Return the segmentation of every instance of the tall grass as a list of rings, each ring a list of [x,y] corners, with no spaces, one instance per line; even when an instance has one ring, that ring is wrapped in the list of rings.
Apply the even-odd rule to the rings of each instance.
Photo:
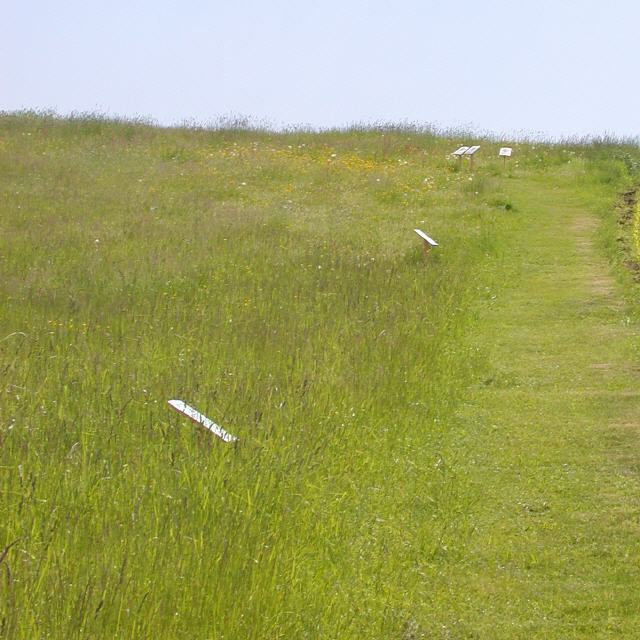
[[[463,554],[470,528],[464,470],[458,463],[456,410],[482,361],[483,349],[466,338],[476,301],[486,294],[486,266],[497,260],[510,222],[495,176],[572,161],[570,153],[549,146],[526,151],[505,171],[497,160],[487,161],[475,176],[446,158],[455,142],[429,132],[377,131],[274,133],[262,130],[161,130],[144,124],[6,114],[0,121],[0,370],[3,374],[0,401],[0,551],[3,586],[0,591],[0,637],[345,638],[410,637],[430,605],[440,567]],[[167,410],[169,398],[185,399],[240,438],[236,445],[226,445]],[[412,229],[418,225],[442,244],[426,261]]]

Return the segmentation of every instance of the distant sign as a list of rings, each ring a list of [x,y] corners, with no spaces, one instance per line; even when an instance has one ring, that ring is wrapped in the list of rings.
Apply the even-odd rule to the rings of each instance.
[[[504,148],[500,148],[499,155],[501,157],[511,157],[512,153],[512,148],[506,147],[502,147]]]
[[[238,438],[227,432],[221,427],[202,414],[192,407],[180,400],[169,400],[168,404],[175,410],[206,429],[226,442],[235,442]]]
[[[464,153],[464,155],[472,156],[474,154],[480,149],[480,145],[475,145],[477,146],[472,146],[466,149]]]
[[[427,243],[432,247],[439,246],[438,243],[421,230],[419,229],[414,229],[415,233]]]
[[[469,148],[470,147],[465,146],[461,146],[450,155],[459,157],[465,154]]]

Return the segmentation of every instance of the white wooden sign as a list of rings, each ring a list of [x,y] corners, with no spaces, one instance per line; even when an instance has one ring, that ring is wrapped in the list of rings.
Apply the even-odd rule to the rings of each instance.
[[[185,416],[194,422],[200,425],[221,439],[226,442],[233,442],[239,439],[238,438],[227,432],[221,427],[202,414],[192,407],[180,400],[169,400],[168,403],[171,407],[179,413]]]
[[[465,146],[461,146],[450,155],[459,157],[465,154],[469,148],[470,147]]]
[[[480,149],[480,145],[475,145],[477,146],[472,146],[466,149],[464,153],[464,155],[472,156]]]
[[[499,155],[501,157],[511,157],[512,153],[512,148],[506,147],[502,147],[504,148],[500,148]]]
[[[438,246],[439,246],[438,243],[421,230],[419,229],[414,229],[415,233],[421,238],[429,245],[433,247]]]

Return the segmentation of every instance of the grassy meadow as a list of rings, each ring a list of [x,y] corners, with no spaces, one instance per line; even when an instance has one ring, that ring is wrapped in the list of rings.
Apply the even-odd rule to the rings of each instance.
[[[446,156],[466,140],[403,128],[277,133],[246,129],[161,129],[134,123],[4,114],[0,124],[0,638],[396,639],[633,637],[640,624],[640,607],[632,593],[638,577],[639,467],[627,454],[636,444],[632,378],[637,359],[635,286],[625,268],[608,266],[633,237],[632,227],[619,229],[614,215],[619,193],[634,186],[640,153],[632,144],[514,144],[514,158],[504,165],[496,154],[503,141],[484,140],[473,169]],[[227,445],[169,409],[172,397],[187,401],[240,439]],[[625,429],[609,430],[619,399],[607,393],[624,394]],[[441,244],[426,257],[413,227],[420,227]],[[579,288],[611,271],[605,292]],[[611,368],[590,369],[588,344]]]

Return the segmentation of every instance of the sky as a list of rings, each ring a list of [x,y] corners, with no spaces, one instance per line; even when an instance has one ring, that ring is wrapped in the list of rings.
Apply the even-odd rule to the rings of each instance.
[[[110,116],[150,118],[162,125],[215,122],[218,118],[243,117],[275,128],[300,125],[321,128],[383,122],[472,128],[479,132],[537,135],[553,137],[611,134],[628,137],[640,135],[640,38],[640,2],[636,0],[400,0],[390,1],[325,0],[310,2],[303,0],[184,0],[36,1],[7,2],[0,25],[0,111],[53,110],[62,115],[74,112],[98,112]]]

